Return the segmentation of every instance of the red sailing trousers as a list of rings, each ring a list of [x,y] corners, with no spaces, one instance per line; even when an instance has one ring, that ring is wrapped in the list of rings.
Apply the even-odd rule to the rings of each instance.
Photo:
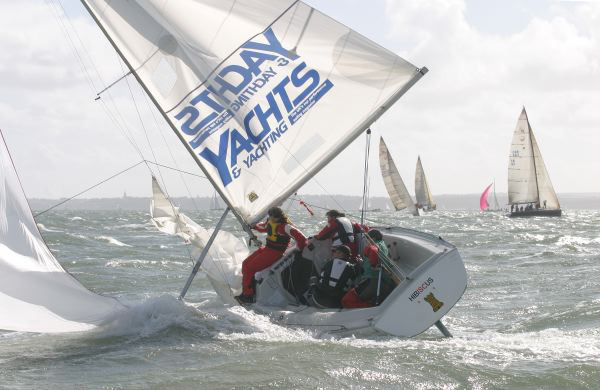
[[[254,295],[254,292],[251,286],[253,276],[258,272],[272,265],[282,257],[284,252],[280,251],[264,246],[255,251],[244,260],[242,264],[242,273],[243,277],[242,281],[243,291],[243,295],[250,296]]]

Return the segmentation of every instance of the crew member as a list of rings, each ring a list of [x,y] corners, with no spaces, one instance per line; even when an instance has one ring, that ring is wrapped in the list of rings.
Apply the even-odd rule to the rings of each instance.
[[[349,247],[345,245],[340,245],[332,247],[332,254],[333,258],[324,265],[317,285],[313,287],[311,305],[322,308],[341,308],[341,299],[351,287],[354,280],[359,276],[361,271],[360,267],[349,262],[351,259],[351,251]]]
[[[253,303],[255,292],[253,286],[253,278],[256,273],[271,266],[281,258],[288,247],[293,237],[299,250],[302,250],[306,244],[306,238],[302,232],[292,225],[287,216],[280,207],[272,207],[268,212],[268,217],[267,221],[258,224],[252,228],[263,233],[267,233],[266,241],[266,245],[258,249],[245,259],[242,264],[242,285],[243,289],[242,294],[235,298],[242,304]]]
[[[388,249],[384,241],[381,232],[377,230],[371,230],[368,232],[369,240],[369,245],[366,246],[363,253],[362,269],[363,267],[362,279],[358,286],[349,290],[343,297],[341,301],[343,308],[362,308],[374,306],[377,295],[378,287],[381,301],[394,288],[394,284],[388,273],[381,268],[382,259],[389,258]],[[379,277],[381,271],[381,284]]]
[[[368,227],[353,222],[345,216],[345,214],[335,210],[330,210],[326,213],[327,219],[327,226],[321,230],[318,234],[314,236],[314,239],[319,240],[323,240],[331,238],[332,242],[332,246],[345,245],[349,247],[351,251],[351,257],[354,258],[358,256],[358,247],[356,241],[356,234],[362,231],[364,232],[368,231]]]

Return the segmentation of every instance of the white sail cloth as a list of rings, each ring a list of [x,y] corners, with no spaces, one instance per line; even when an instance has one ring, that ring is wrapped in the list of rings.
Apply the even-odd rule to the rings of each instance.
[[[98,295],[88,290],[63,269],[47,247],[36,225],[4,142],[0,139],[0,329],[5,330],[51,333],[81,331],[92,329],[106,320],[124,307],[115,299]]]
[[[421,207],[435,208],[435,204],[423,169],[420,158],[419,156],[416,167],[415,180],[415,193],[417,204]]]
[[[417,216],[419,215],[414,203],[396,167],[391,155],[382,137],[380,138],[379,157],[381,171],[385,186],[392,202],[397,211],[406,208],[413,215]]]
[[[542,207],[546,206],[549,209],[559,209],[560,205],[547,171],[538,145],[530,125],[525,108],[523,108],[518,120],[511,145],[508,170],[508,195],[510,204],[529,203],[538,203]]]
[[[186,0],[171,1],[155,0],[83,0],[90,12],[145,87],[183,142],[237,216],[247,224],[257,223],[272,205],[281,203],[332,159],[396,101],[422,74],[415,66],[300,1],[284,0]]]
[[[225,303],[233,303],[233,297],[241,292],[241,265],[243,261],[249,254],[249,249],[243,241],[231,233],[220,230],[200,268],[205,271],[214,289]],[[209,239],[213,230],[206,230],[182,213],[167,198],[154,177],[152,179],[153,198],[150,211],[151,215],[151,220],[158,230],[169,235],[177,235],[193,246],[192,256],[196,260]]]

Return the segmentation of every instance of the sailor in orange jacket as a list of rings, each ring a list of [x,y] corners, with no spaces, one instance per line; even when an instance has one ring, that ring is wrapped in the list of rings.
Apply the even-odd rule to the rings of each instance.
[[[258,249],[245,259],[242,264],[242,285],[243,289],[242,294],[236,297],[237,301],[243,304],[254,302],[254,291],[252,285],[253,278],[256,273],[269,267],[280,259],[288,247],[292,237],[296,241],[297,247],[301,250],[306,246],[306,238],[303,233],[293,226],[281,208],[274,207],[268,210],[268,220],[253,227],[253,229],[263,233],[267,233],[266,241],[266,245]]]

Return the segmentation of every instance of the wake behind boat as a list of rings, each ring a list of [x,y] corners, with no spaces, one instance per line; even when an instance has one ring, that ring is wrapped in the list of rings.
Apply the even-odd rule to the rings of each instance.
[[[545,166],[538,144],[531,128],[525,108],[523,107],[514,132],[509,158],[508,173],[508,190],[509,202],[511,206],[510,217],[553,216],[561,216],[562,213],[559,202]]]

